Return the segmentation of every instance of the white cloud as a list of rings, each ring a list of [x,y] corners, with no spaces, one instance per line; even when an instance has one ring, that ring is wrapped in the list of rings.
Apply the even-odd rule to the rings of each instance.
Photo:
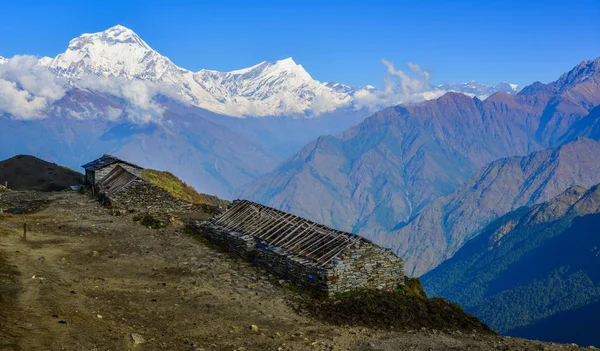
[[[15,56],[0,66],[0,114],[9,114],[19,119],[37,119],[44,118],[43,111],[51,104],[55,101],[63,97],[66,91],[63,85],[45,68],[38,65],[38,58],[31,56]]]
[[[158,94],[176,99],[179,95],[170,87],[147,81],[89,76],[70,81],[56,77],[47,67],[39,64],[39,59],[33,56],[16,56],[0,65],[0,115],[8,114],[17,119],[29,120],[46,118],[49,112],[59,113],[78,119],[105,118],[113,121],[124,118],[133,123],[161,122],[164,109],[155,99]],[[90,101],[81,103],[76,106],[57,106],[52,104],[65,96],[66,92],[74,87],[111,95],[122,100],[122,109],[109,106],[99,106]]]
[[[379,108],[404,103],[417,102],[438,97],[444,94],[445,91],[437,89],[431,86],[429,82],[431,74],[423,69],[417,64],[407,62],[408,72],[396,68],[392,62],[382,59],[381,63],[387,67],[386,75],[384,78],[384,90],[379,90],[363,88],[354,93],[354,106],[356,109],[365,108]]]
[[[347,103],[341,104],[335,98],[333,93],[325,89],[321,94],[315,96],[310,106],[311,112],[315,115],[319,115],[319,114],[331,111],[337,108],[344,107],[348,104]]]
[[[160,95],[177,98],[178,96],[174,89],[160,84],[144,81],[137,79],[130,80],[118,78],[111,78],[92,76],[85,76],[72,82],[78,88],[109,94],[122,99],[124,104],[124,113],[129,122],[138,123],[160,122],[165,108],[155,101],[155,96]],[[116,111],[112,108],[107,118],[113,120],[115,119]]]

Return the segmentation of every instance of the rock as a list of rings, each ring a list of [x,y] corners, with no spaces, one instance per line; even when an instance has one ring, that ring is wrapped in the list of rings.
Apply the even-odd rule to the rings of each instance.
[[[134,347],[145,342],[145,340],[140,334],[136,333],[132,333],[131,336],[132,341],[133,339],[133,345]]]
[[[255,325],[251,325],[250,327],[251,331],[256,332],[260,331],[259,330],[259,327]]]

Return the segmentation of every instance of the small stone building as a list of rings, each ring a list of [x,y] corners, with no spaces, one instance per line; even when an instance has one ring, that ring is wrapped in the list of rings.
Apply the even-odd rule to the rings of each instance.
[[[120,159],[111,155],[106,154],[101,157],[82,166],[85,170],[85,180],[87,185],[96,185],[110,173],[115,167],[119,166],[136,176],[141,178],[143,168],[132,163]]]
[[[270,272],[297,285],[305,286],[316,292],[330,295],[360,289],[392,289],[404,283],[403,260],[390,250],[379,246],[360,236],[336,230],[279,210],[245,200],[237,201],[223,214],[208,221],[195,223],[195,229],[205,235],[208,239],[264,268]]]

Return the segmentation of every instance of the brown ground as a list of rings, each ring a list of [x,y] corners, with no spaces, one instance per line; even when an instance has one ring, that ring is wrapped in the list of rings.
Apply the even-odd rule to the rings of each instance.
[[[17,195],[49,201],[41,211],[26,216],[29,226],[27,242],[21,241],[23,215],[0,214],[0,350],[339,350],[576,350],[574,346],[546,344],[502,337],[464,334],[443,334],[432,331],[398,333],[356,328],[330,326],[294,311],[304,297],[278,285],[277,279],[245,262],[218,251],[177,229],[152,230],[133,223],[130,217],[113,217],[92,198],[72,192],[56,193],[22,193]],[[16,194],[1,194],[0,201]]]

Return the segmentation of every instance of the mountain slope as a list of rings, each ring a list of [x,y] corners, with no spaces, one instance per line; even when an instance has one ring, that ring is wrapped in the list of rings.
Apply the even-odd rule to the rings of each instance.
[[[589,115],[574,124],[572,128],[564,135],[563,135],[559,141],[561,143],[572,141],[578,137],[585,137],[593,139],[600,140],[600,105],[590,111]]]
[[[133,123],[126,120],[110,120],[93,118],[75,119],[68,115],[52,115],[45,119],[34,121],[16,120],[6,116],[1,117],[0,139],[2,143],[0,157],[9,157],[16,154],[30,154],[77,169],[83,164],[105,153],[115,154],[147,168],[166,170],[178,175],[182,180],[204,193],[213,194],[223,198],[230,198],[233,190],[274,167],[279,159],[244,136],[210,121],[212,113],[198,108],[181,107],[177,102],[167,103],[160,123]],[[76,91],[59,101],[59,106],[79,107],[75,102],[82,100],[88,109],[91,102],[96,103],[92,110],[115,108],[125,109],[122,103],[105,94],[93,94],[93,99],[85,92]]]
[[[472,175],[476,169],[506,154],[508,149],[517,154],[526,154],[541,147],[527,131],[526,121],[528,116],[540,111],[539,104],[534,99],[499,93],[483,101],[455,93],[449,93],[440,98],[415,105],[390,107],[375,114],[357,126],[336,137],[323,137],[308,145],[295,156],[287,161],[275,171],[244,187],[238,195],[277,207],[293,211],[318,221],[373,237],[373,233],[392,230],[400,223],[408,221],[429,203],[439,196],[449,194]],[[516,102],[517,108],[513,108],[512,114],[506,113],[506,105]],[[465,135],[464,130],[473,131]],[[485,149],[479,145],[489,145]]]
[[[407,274],[418,276],[425,273],[453,255],[461,246],[492,220],[522,206],[530,206],[550,199],[571,186],[578,185],[589,187],[600,182],[600,142],[583,137],[573,142],[551,149],[539,151],[524,157],[511,157],[498,160],[483,168],[467,182],[449,196],[438,199],[413,219],[407,226],[376,238],[378,242],[394,249],[404,258]]]
[[[173,174],[169,172],[149,169],[144,169],[142,172],[142,179],[146,181],[166,190],[175,198],[195,204],[225,208],[229,202],[220,199],[216,196],[198,193],[194,188],[188,185]]]
[[[6,160],[0,161],[0,184],[4,185],[6,181],[10,190],[16,190],[57,191],[67,189],[71,186],[75,186],[83,184],[84,178],[82,174],[65,167],[39,159],[35,157],[26,155],[18,155]]]
[[[557,80],[548,84],[535,83],[522,91],[518,95],[535,96],[542,96],[547,95],[551,97],[541,116],[536,132],[536,138],[548,146],[554,146],[567,133],[571,127],[576,124],[596,106],[600,105],[600,66],[600,58],[584,61],[562,76]]]
[[[310,144],[272,172],[243,187],[237,195],[305,216],[313,220],[357,233],[394,248],[406,259],[409,272],[418,275],[430,269],[454,252],[489,219],[513,209],[512,205],[487,213],[481,223],[473,223],[472,228],[462,228],[461,234],[448,228],[440,206],[432,202],[439,197],[448,195],[457,189],[486,164],[507,156],[523,156],[554,145],[567,130],[588,115],[596,101],[600,102],[600,84],[595,83],[600,75],[599,59],[582,63],[556,81],[546,85],[538,83],[525,88],[516,95],[497,93],[484,100],[450,92],[437,99],[411,105],[407,104],[384,109],[336,137],[323,137]],[[566,181],[563,188],[557,185],[537,200],[543,201],[572,185]],[[431,206],[429,214],[418,214]],[[472,204],[472,211],[476,210],[478,204]],[[531,195],[522,204],[534,199]],[[410,229],[402,229],[410,222]],[[422,237],[429,237],[433,244]]]
[[[581,326],[583,321],[597,320],[597,305],[600,300],[600,230],[600,184],[588,190],[577,186],[544,203],[529,208],[525,207],[509,213],[484,228],[478,236],[463,247],[453,257],[422,277],[422,281],[430,294],[443,296],[464,305],[466,309],[481,318],[497,331],[511,335],[540,338],[544,340],[600,344],[600,339],[596,333],[590,333],[583,337],[577,326]],[[560,333],[556,335],[551,331],[559,329]]]

